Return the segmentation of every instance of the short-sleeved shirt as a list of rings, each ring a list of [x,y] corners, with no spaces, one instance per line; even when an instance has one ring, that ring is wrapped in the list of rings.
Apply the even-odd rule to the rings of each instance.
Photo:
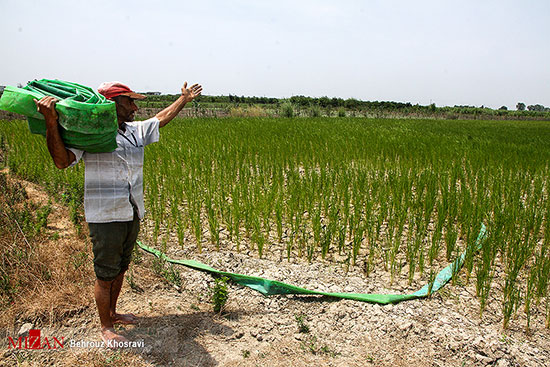
[[[71,166],[77,164],[80,159],[84,159],[85,167],[85,189],[84,198],[85,220],[90,223],[100,223],[132,221],[135,208],[141,220],[145,214],[143,194],[143,172],[144,146],[159,141],[159,121],[156,117],[148,120],[124,123],[118,131],[116,138],[118,147],[115,151],[107,153],[91,153],[72,148],[67,148],[75,154],[76,160]]]

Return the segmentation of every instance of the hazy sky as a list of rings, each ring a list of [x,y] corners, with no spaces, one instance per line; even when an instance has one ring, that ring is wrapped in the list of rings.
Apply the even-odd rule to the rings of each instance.
[[[76,82],[96,88],[102,81],[119,80],[138,91],[160,91],[164,93],[177,93],[184,80],[202,83],[205,94],[286,97],[297,95],[383,100],[442,105],[468,105],[515,108],[517,102],[550,106],[550,0],[500,1],[471,0],[395,1],[308,0],[168,1],[115,1],[60,1],[0,0],[0,33],[2,37],[0,64],[0,85],[14,85],[34,79],[54,78]]]

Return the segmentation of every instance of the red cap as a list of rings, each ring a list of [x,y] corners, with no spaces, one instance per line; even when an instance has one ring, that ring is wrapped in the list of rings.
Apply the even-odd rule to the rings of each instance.
[[[146,96],[133,92],[129,87],[119,82],[103,82],[98,88],[98,92],[111,101],[115,97],[122,95],[128,96],[133,99],[141,100],[146,98]]]

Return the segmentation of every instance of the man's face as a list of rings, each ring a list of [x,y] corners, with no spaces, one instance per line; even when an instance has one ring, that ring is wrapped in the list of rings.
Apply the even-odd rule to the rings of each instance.
[[[127,96],[118,96],[113,99],[115,102],[118,121],[119,125],[125,122],[129,122],[134,121],[135,113],[138,109],[138,108],[133,99]]]

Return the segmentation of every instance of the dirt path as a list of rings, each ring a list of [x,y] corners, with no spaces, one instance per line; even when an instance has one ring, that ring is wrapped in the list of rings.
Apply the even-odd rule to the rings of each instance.
[[[119,327],[119,331],[134,341],[143,341],[144,347],[119,351],[71,346],[71,342],[99,343],[98,322],[91,291],[92,275],[88,286],[81,288],[87,300],[78,312],[52,324],[35,322],[31,319],[17,319],[10,335],[16,334],[22,324],[30,322],[45,335],[65,337],[65,346],[62,350],[14,351],[5,342],[0,359],[0,365],[57,366],[69,365],[96,366],[127,365],[140,366],[456,366],[550,366],[550,331],[544,325],[545,316],[537,312],[532,318],[530,331],[526,331],[522,312],[508,330],[502,331],[499,299],[491,299],[483,316],[479,318],[479,304],[475,297],[475,284],[461,278],[456,285],[449,284],[432,298],[385,306],[345,300],[336,301],[325,297],[277,296],[267,298],[247,288],[229,284],[229,300],[222,316],[213,312],[208,293],[215,282],[209,275],[181,267],[175,268],[182,278],[181,287],[174,286],[153,272],[153,256],[141,252],[141,263],[133,264],[130,272],[132,287],[126,282],[120,297],[119,310],[140,315],[139,325]],[[176,246],[169,246],[169,256],[176,258],[192,258],[222,270],[265,277],[324,291],[407,293],[416,288],[399,282],[388,289],[387,273],[374,273],[366,280],[360,269],[351,269],[347,273],[338,265],[326,263],[288,262],[275,259],[258,259],[243,253],[205,251],[200,255],[190,249],[184,251]],[[54,203],[48,229],[90,248],[87,238],[74,237],[66,208]],[[38,186],[25,184],[31,200],[48,201],[48,197]],[[148,239],[149,231],[146,222],[141,239]],[[88,270],[93,274],[89,263]]]

